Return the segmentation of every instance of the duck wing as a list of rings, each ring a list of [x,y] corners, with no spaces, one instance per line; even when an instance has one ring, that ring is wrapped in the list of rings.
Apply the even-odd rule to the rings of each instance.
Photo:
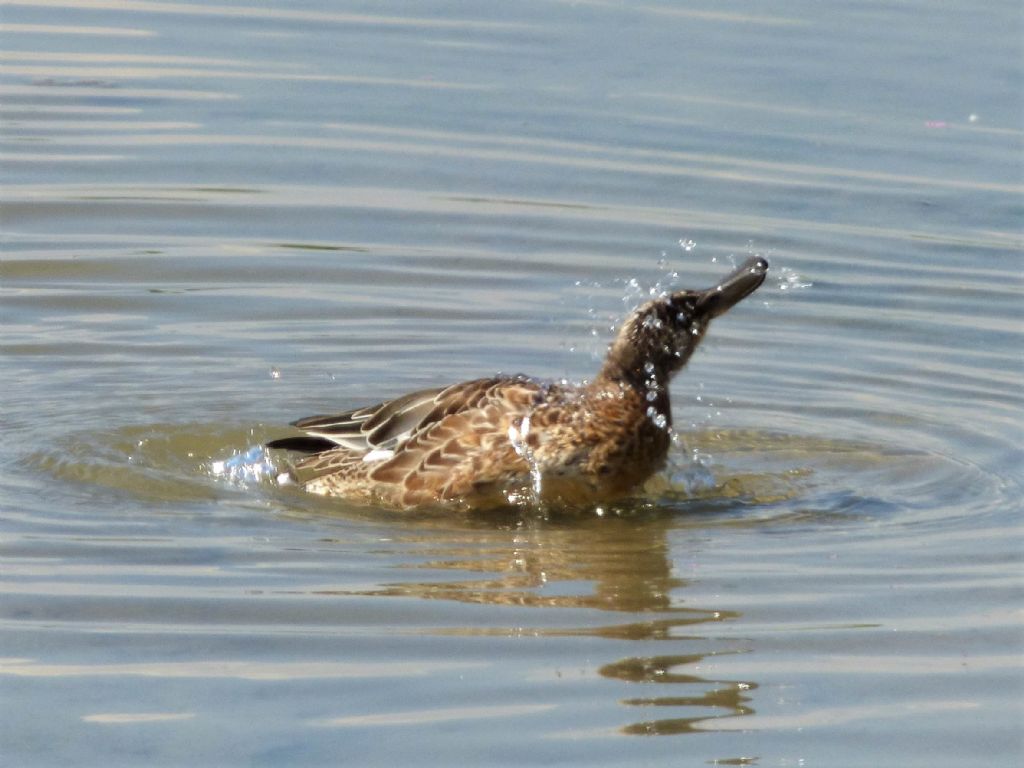
[[[362,455],[380,452],[380,459],[386,457],[448,416],[477,408],[486,403],[510,397],[520,402],[532,402],[541,391],[540,385],[524,377],[493,377],[479,379],[439,388],[424,389],[373,405],[334,415],[321,415],[304,418],[291,424],[304,432],[305,436],[279,439],[267,443],[267,447],[317,453],[341,447]]]

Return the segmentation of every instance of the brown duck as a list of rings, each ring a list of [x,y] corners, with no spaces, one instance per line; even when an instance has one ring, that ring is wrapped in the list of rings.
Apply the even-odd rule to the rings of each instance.
[[[697,349],[710,322],[762,285],[769,265],[763,258],[751,258],[711,289],[677,291],[639,306],[622,325],[597,376],[590,382],[575,386],[518,376],[498,376],[414,392],[382,403],[331,416],[313,416],[292,423],[306,435],[273,440],[266,446],[309,454],[297,462],[289,474],[291,480],[310,492],[403,509],[437,506],[454,506],[473,509],[535,503],[577,506],[601,504],[630,494],[664,466],[671,439],[670,379]]]

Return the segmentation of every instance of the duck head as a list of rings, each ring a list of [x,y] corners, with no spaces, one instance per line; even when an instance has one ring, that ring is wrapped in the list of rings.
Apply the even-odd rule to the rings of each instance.
[[[711,320],[723,314],[759,287],[767,276],[768,264],[764,258],[755,257],[748,260],[712,287],[702,290],[682,290],[648,302],[636,309],[624,323],[610,347],[600,378],[625,382],[637,385],[654,381],[665,384],[674,373],[683,367],[699,345]]]

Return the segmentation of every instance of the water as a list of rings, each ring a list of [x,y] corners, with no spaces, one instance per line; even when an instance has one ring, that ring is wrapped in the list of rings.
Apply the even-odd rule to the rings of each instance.
[[[0,746],[9,765],[395,765],[509,764],[834,766],[1016,764],[1022,757],[1021,486],[1022,21],[1017,3],[665,4],[538,1],[510,4],[31,2],[1,4],[2,432],[0,451]],[[772,262],[768,283],[722,320],[672,388],[679,443],[649,503],[587,515],[406,516],[324,500],[273,484],[271,472],[213,472],[301,417],[498,371],[577,380],[593,374],[611,325],[653,288],[707,285],[753,252]]]

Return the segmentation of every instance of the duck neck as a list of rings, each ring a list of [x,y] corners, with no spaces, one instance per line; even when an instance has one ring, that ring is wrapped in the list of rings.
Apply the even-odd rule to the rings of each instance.
[[[627,392],[634,396],[638,406],[646,417],[663,429],[671,426],[672,422],[671,406],[669,392],[670,372],[651,362],[630,366],[623,366],[618,361],[607,360],[594,382],[594,386],[604,391],[615,390],[621,393]]]

